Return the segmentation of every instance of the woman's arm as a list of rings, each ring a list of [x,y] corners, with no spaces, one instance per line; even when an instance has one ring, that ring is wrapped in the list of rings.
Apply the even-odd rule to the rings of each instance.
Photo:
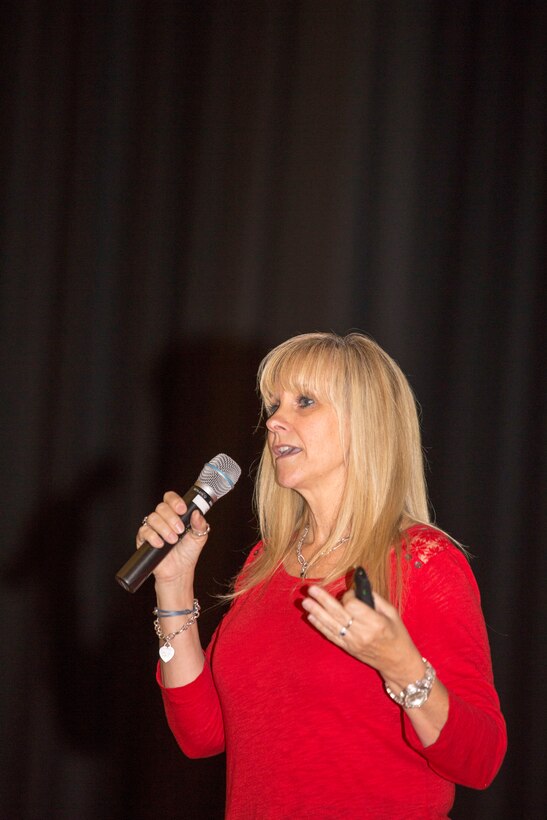
[[[409,743],[442,777],[475,788],[484,788],[491,782],[502,762],[506,746],[505,726],[493,684],[488,643],[476,585],[464,556],[453,548],[440,552],[413,572],[403,621],[394,607],[378,595],[374,595],[376,610],[371,609],[355,598],[353,591],[348,591],[340,602],[320,587],[309,587],[309,597],[304,603],[310,622],[335,644],[379,671],[385,683],[397,694],[409,684],[424,677],[424,656],[436,670],[437,678],[426,701],[420,708],[404,709],[404,732]],[[339,633],[346,626],[346,635]],[[394,710],[402,708],[393,703]]]
[[[156,568],[154,574],[158,609],[171,612],[192,611],[194,604],[194,575],[197,562],[207,539],[208,525],[200,512],[196,510],[191,517],[191,529],[179,540],[184,528],[180,517],[186,510],[186,503],[176,492],[166,492],[163,500],[144,520],[137,533],[136,542],[138,548],[146,541],[155,548],[162,549],[166,543],[174,546]],[[196,622],[170,640],[174,654],[168,662],[161,661],[161,676],[165,687],[176,687],[185,685],[196,679],[203,669],[204,658]],[[181,629],[191,619],[189,613],[166,617],[157,616],[161,634],[166,636]],[[160,638],[160,647],[166,641]]]
[[[157,609],[169,612],[188,611],[180,615],[158,616],[160,633],[165,636],[178,632],[169,642],[174,653],[168,661],[158,660],[157,679],[161,689],[168,723],[181,749],[190,757],[205,757],[224,751],[224,734],[221,710],[210,669],[200,642],[198,626],[191,614],[194,607],[194,577],[196,564],[207,540],[208,525],[198,510],[194,512],[191,519],[192,529],[179,541],[180,535],[184,530],[180,517],[186,510],[185,502],[177,493],[170,491],[165,494],[162,502],[144,520],[136,536],[137,549],[146,541],[160,550],[165,543],[174,545],[154,571]],[[165,646],[165,639],[160,637],[159,647]]]
[[[356,599],[354,590],[347,591],[340,602],[319,586],[309,586],[308,597],[302,604],[307,611],[309,621],[328,638],[350,654],[379,671],[386,685],[398,695],[407,685],[424,678],[425,666],[420,652],[413,642],[397,610],[378,594],[374,593],[375,610]],[[449,695],[441,681],[437,678],[425,703],[419,708],[405,709],[423,746],[427,747],[436,741],[448,718]],[[345,636],[339,633],[344,625],[347,629]]]

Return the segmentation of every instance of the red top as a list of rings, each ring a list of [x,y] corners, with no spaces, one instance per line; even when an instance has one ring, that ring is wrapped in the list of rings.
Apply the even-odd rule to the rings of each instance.
[[[389,698],[378,673],[328,641],[308,623],[300,606],[305,582],[280,569],[267,584],[258,586],[236,600],[218,627],[207,650],[204,670],[195,681],[181,688],[161,688],[168,722],[182,750],[190,757],[204,757],[227,751],[227,792],[226,815],[230,820],[337,819],[354,817],[390,820],[446,818],[454,799],[454,783],[481,789],[489,785],[500,767],[506,748],[505,725],[493,684],[490,655],[477,585],[464,555],[446,537],[430,527],[417,526],[408,531],[412,541],[407,552],[408,600],[402,617],[420,653],[431,662],[449,693],[449,717],[436,743],[424,749],[404,711]]]

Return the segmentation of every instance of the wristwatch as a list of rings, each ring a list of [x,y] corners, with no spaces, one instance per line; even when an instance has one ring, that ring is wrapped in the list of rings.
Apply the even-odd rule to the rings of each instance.
[[[425,675],[422,679],[410,684],[397,695],[390,688],[387,684],[384,684],[387,693],[394,702],[405,708],[420,708],[427,700],[436,678],[436,673],[433,667],[426,659],[422,657],[425,667]]]

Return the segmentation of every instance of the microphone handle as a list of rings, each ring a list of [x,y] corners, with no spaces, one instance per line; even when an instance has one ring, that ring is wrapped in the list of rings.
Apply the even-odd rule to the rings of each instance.
[[[157,548],[145,541],[142,546],[134,552],[130,558],[116,574],[115,579],[125,590],[132,593],[136,592],[147,579],[156,567],[166,556],[176,544],[165,542],[163,547]],[[203,515],[209,510],[213,502],[209,496],[199,486],[193,486],[183,498],[187,506],[186,512],[179,517],[186,528],[179,538],[179,542],[190,527],[190,519],[193,512],[198,508]]]

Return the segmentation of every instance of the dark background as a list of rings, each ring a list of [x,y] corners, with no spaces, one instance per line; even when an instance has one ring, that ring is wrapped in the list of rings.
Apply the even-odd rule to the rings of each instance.
[[[2,5],[1,68],[4,124],[1,130],[2,269],[2,549],[0,565],[2,644],[0,715],[2,738],[0,814],[11,820],[221,818],[224,760],[186,761],[166,729],[154,677],[156,642],[152,628],[153,584],[129,596],[112,577],[132,551],[137,524],[168,486],[185,491],[207,458],[224,450],[244,467],[239,486],[210,513],[213,530],[198,578],[204,637],[209,636],[221,613],[212,597],[238,568],[255,535],[251,509],[252,469],[261,445],[253,378],[260,358],[272,345],[299,331],[363,329],[400,362],[421,402],[431,498],[438,522],[472,550],[491,642],[496,679],[509,729],[509,755],[495,784],[483,794],[459,790],[453,818],[543,818],[547,812],[545,777],[546,692],[545,406],[541,277],[544,264],[547,3],[477,0],[464,2],[304,0],[260,2],[80,2],[23,0]]]

